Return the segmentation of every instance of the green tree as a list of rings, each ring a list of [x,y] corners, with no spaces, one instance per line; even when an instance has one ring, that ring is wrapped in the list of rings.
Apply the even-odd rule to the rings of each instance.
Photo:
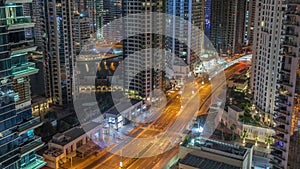
[[[270,148],[270,144],[273,144],[274,142],[274,140],[272,136],[271,135],[267,135],[269,136],[266,136],[265,141],[265,145],[266,143],[268,150]]]
[[[247,139],[249,135],[248,136],[248,131],[247,130],[243,130],[240,137],[243,139],[243,145],[246,141],[246,137]]]

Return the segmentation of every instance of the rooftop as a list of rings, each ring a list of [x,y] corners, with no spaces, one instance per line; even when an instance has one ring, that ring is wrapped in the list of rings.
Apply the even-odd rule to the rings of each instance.
[[[198,137],[192,137],[187,143],[185,140],[185,144],[182,144],[182,146],[198,149],[199,149],[202,151],[213,152],[211,153],[217,154],[228,157],[233,158],[240,160],[244,159],[245,155],[248,153],[248,149],[247,148],[251,147],[251,145],[247,145],[248,147],[246,148],[241,146],[230,144],[223,142],[215,140]]]
[[[63,133],[58,133],[54,135],[51,141],[53,143],[63,146],[71,142],[81,136],[85,134],[89,131],[100,125],[100,123],[92,122],[92,121],[90,122],[78,127],[75,127]]]
[[[221,162],[215,161],[205,158],[197,156],[191,154],[187,154],[184,158],[180,160],[180,163],[186,165],[201,169],[241,169],[238,167],[226,164]]]

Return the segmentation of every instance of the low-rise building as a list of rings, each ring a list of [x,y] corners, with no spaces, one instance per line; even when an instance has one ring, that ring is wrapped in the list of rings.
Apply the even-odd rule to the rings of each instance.
[[[43,155],[48,167],[58,169],[60,165],[68,161],[70,157],[76,156],[84,158],[94,152],[98,147],[96,143],[101,141],[101,137],[102,133],[101,134],[102,127],[99,123],[93,122],[89,122],[89,123],[82,125],[78,127],[75,127],[63,133],[58,133],[54,135],[52,139],[48,144],[48,150],[45,151]]]
[[[188,138],[189,141],[184,144],[181,144],[180,148],[179,157],[179,168],[182,169],[210,168],[217,169],[224,169],[228,168],[232,169],[236,169],[240,168],[245,169],[250,169],[252,164],[253,146],[252,144],[246,144],[245,147],[240,146],[226,143],[214,140],[201,138],[197,137],[198,138]]]
[[[104,115],[106,123],[107,124],[114,129],[118,129],[122,127],[129,122],[129,120],[135,121],[133,120],[142,113],[143,102],[139,100],[131,99],[130,102],[124,101],[121,102],[117,104],[104,113]]]

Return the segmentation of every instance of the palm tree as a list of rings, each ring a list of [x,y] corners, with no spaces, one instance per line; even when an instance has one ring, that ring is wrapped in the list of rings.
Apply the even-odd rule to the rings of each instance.
[[[259,138],[257,135],[254,139],[255,141],[255,146],[257,146]]]
[[[248,136],[248,131],[247,130],[243,130],[243,132],[242,132],[240,137],[243,139],[243,143],[244,145],[246,141],[246,137],[247,139],[249,135]]]
[[[271,145],[274,141],[274,140],[271,135],[267,136],[266,136],[265,140],[265,144],[267,144],[267,149],[271,148],[270,147],[270,143]]]
[[[230,128],[232,131],[232,140],[234,140],[234,133],[237,127],[236,124],[232,124]]]

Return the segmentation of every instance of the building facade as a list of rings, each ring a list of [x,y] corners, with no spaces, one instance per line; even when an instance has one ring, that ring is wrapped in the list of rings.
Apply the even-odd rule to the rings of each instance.
[[[45,76],[46,92],[46,96],[50,99],[52,104],[56,105],[65,106],[72,102],[72,81],[74,60],[73,45],[72,27],[71,12],[71,0],[51,1],[45,0],[44,6],[45,10],[45,14],[44,27],[45,31],[44,50]]]
[[[210,21],[211,25],[210,30],[210,40],[214,46],[217,51],[221,54],[227,56],[231,56],[242,52],[242,48],[244,44],[244,34],[246,7],[246,0],[226,0],[228,1],[220,0],[211,0],[211,14]]]
[[[174,18],[167,22],[166,27],[167,25],[166,31],[170,32],[177,39],[170,37],[166,37],[166,49],[168,53],[166,57],[167,59],[167,68],[172,69],[173,66],[183,66],[188,65],[193,70],[194,65],[199,61],[201,50],[203,50],[204,36],[204,25],[205,15],[204,11],[205,7],[205,1],[201,0],[200,1],[192,0],[194,1],[186,0],[182,1],[178,0],[167,0],[167,14],[177,17],[181,19]],[[192,23],[187,25],[187,22]]]
[[[157,29],[162,33],[164,28],[163,29],[162,19],[158,18],[153,18],[149,12],[164,12],[164,5],[163,1],[159,0],[139,2],[132,0],[124,0],[122,3],[122,8],[123,16],[126,16],[130,14],[139,14],[140,16],[133,17],[129,17],[123,20],[123,37],[127,37],[130,33],[136,35],[123,39],[123,54],[126,61],[122,63],[124,67],[123,80],[125,88],[133,91],[137,91],[141,97],[146,99],[150,99],[154,88],[160,88],[161,83],[155,83],[155,81],[162,82],[163,58],[163,53],[158,50],[154,50],[154,48],[158,48],[162,49],[164,44],[163,37],[159,35],[152,34],[151,32],[156,32],[155,29]]]
[[[78,56],[81,50],[91,37],[91,34],[94,33],[95,28],[94,23],[95,25],[95,19],[94,21],[95,16],[94,11],[94,1],[92,0],[72,0],[72,31],[74,55]],[[76,62],[76,58],[75,56],[75,60]]]
[[[256,0],[247,0],[246,5],[245,23],[245,33],[244,42],[245,46],[252,46],[253,42],[254,31],[255,15]],[[250,48],[251,50],[251,47]]]
[[[31,33],[34,25],[31,20],[30,14],[28,14],[28,5],[33,1],[27,1],[26,5],[21,2],[23,1],[11,1],[1,1],[0,6],[1,21],[0,30],[0,40],[1,45],[0,50],[0,122],[0,168],[16,169],[31,168],[40,168],[45,165],[39,156],[35,154],[35,150],[43,146],[41,138],[34,135],[34,129],[42,124],[39,117],[36,118],[32,117],[30,83],[29,76],[38,72],[34,63],[28,61],[27,56],[28,52],[36,50],[36,46],[34,46],[34,35]]]
[[[300,54],[299,49],[300,40],[299,36],[300,32],[300,25],[299,27],[300,19],[300,1],[287,1],[282,1],[283,6],[282,11],[283,16],[282,20],[281,41],[280,47],[281,47],[279,54],[281,60],[279,72],[279,77],[277,81],[277,94],[275,102],[275,108],[274,113],[277,126],[275,129],[276,133],[275,137],[275,142],[274,149],[272,153],[274,157],[272,160],[273,164],[273,168],[285,168],[290,166],[287,166],[289,149],[294,149],[293,145],[290,146],[290,137],[293,133],[298,124],[298,114],[300,86],[299,59]]]
[[[252,64],[252,70],[251,87],[253,91],[255,104],[262,113],[270,120],[276,123],[273,148],[271,162],[275,169],[287,168],[288,156],[290,146],[290,136],[293,132],[297,124],[298,110],[299,76],[299,50],[298,46],[300,41],[298,36],[299,32],[299,24],[300,20],[299,15],[299,1],[280,0],[274,1],[257,0],[256,4],[253,53]]]
[[[122,4],[121,0],[104,0],[103,3],[103,36],[106,42],[109,43],[117,43],[120,39],[121,41],[122,34],[121,29],[122,31],[122,23],[121,19],[119,19],[122,15]],[[110,24],[113,22],[114,22],[114,24]]]

